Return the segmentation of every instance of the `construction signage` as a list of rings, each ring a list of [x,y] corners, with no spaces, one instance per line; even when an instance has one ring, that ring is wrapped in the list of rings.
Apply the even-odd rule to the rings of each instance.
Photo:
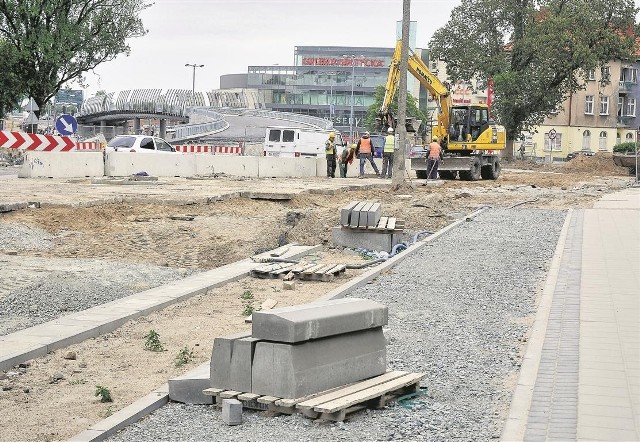
[[[0,131],[0,148],[21,149],[31,151],[53,151],[58,152],[75,150],[76,144],[74,140],[68,137],[64,137],[48,135],[6,131]]]

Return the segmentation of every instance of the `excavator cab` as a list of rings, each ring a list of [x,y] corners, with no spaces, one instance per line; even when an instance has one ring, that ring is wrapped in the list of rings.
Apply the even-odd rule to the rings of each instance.
[[[463,106],[452,106],[450,114],[449,139],[453,142],[458,142],[475,141],[489,126],[489,120],[488,109],[486,106],[472,105],[467,105]]]

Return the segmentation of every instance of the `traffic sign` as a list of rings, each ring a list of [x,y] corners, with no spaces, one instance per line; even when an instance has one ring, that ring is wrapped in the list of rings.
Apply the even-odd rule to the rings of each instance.
[[[548,138],[552,140],[554,140],[556,137],[557,133],[555,129],[551,129],[548,133]]]
[[[77,121],[72,115],[66,114],[61,114],[56,120],[55,125],[58,132],[62,135],[71,135],[77,131]]]

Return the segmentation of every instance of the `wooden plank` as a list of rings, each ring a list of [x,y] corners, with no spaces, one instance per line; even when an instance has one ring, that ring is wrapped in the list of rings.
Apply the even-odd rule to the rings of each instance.
[[[404,376],[409,373],[402,371],[392,371],[371,379],[356,383],[327,394],[323,394],[313,399],[296,404],[296,408],[304,409],[313,408],[323,403],[332,401],[337,399],[357,392],[383,383]]]
[[[275,404],[283,407],[292,406],[297,404],[301,402],[308,401],[319,396],[327,394],[347,387],[358,383],[356,382],[349,384],[336,387],[316,393],[311,394],[300,398],[294,399],[281,399],[275,402]]]
[[[243,401],[253,401],[260,397],[260,395],[259,394],[249,393],[242,393],[237,396],[237,399]]]
[[[376,228],[376,230],[385,230],[387,225],[388,217],[381,217],[378,224]]]
[[[332,264],[328,264],[323,266],[315,271],[312,276],[315,279],[322,279],[325,275],[326,271],[334,267],[336,265]]]
[[[342,273],[346,271],[346,265],[340,264],[341,265],[337,265],[332,271],[333,275],[334,274]]]
[[[396,218],[394,217],[390,217],[388,220],[386,228],[388,230],[394,230],[395,228],[396,222]]]
[[[295,274],[298,274],[313,267],[317,266],[317,264],[315,263],[306,263],[294,267],[290,270]]]
[[[267,310],[271,309],[277,305],[278,301],[270,298],[267,298],[261,305],[261,309],[263,310]]]
[[[267,404],[271,404],[282,398],[270,396],[262,396],[256,399],[258,403]]]
[[[234,398],[240,394],[243,392],[240,392],[231,390],[227,390],[220,393],[220,397],[223,399],[229,399]]]
[[[314,411],[322,413],[332,413],[380,396],[384,394],[415,383],[420,381],[425,375],[424,373],[409,373],[401,377],[353,393],[347,396],[344,396],[328,402],[325,402],[314,407]]]
[[[324,267],[324,264],[319,264],[307,269],[302,272],[302,275],[309,276],[310,276],[316,272],[318,270],[323,267]]]

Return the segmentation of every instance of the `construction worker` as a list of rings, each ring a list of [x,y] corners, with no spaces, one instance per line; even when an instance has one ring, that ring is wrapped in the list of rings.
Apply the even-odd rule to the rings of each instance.
[[[440,159],[441,153],[441,147],[438,141],[438,137],[433,137],[431,142],[429,146],[429,152],[427,160],[427,168],[428,174],[427,179],[434,179],[434,180],[438,178],[438,167]]]
[[[340,178],[346,178],[347,172],[348,164],[352,164],[353,160],[355,156],[356,144],[352,144],[350,147],[346,146],[338,157],[338,163],[340,170]]]
[[[393,157],[395,148],[395,142],[394,129],[390,126],[387,131],[388,133],[385,138],[385,142],[383,150],[382,171],[380,178],[384,178],[387,177],[392,178],[393,161]]]
[[[336,135],[333,131],[329,135],[329,139],[325,143],[325,149],[327,169],[327,177],[335,178],[336,162],[336,156],[337,154],[335,140]]]
[[[377,167],[377,166],[373,160],[373,146],[370,138],[370,134],[367,130],[359,140],[357,144],[356,151],[359,152],[360,170],[359,178],[364,178],[364,173],[365,163],[368,158],[377,176],[381,176]]]

